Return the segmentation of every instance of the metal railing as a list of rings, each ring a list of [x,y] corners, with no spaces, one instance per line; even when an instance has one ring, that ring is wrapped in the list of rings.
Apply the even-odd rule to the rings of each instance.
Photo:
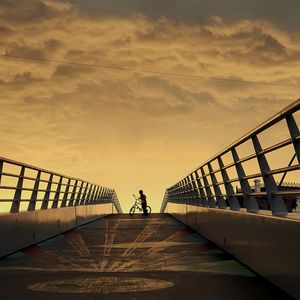
[[[295,115],[300,107],[300,98],[298,100],[223,150],[200,166],[174,185],[167,189],[160,212],[164,212],[168,202],[183,203],[214,208],[237,210],[244,208],[249,212],[254,213],[267,209],[271,210],[273,215],[284,216],[293,209],[296,201],[300,199],[300,190],[297,184],[289,185],[283,182],[288,174],[294,175],[293,181],[300,181],[300,134]],[[266,147],[262,147],[261,136],[262,135],[279,125],[284,127],[286,132],[287,138],[279,135],[280,140]],[[268,157],[274,155],[286,159],[290,162],[284,165],[278,168],[271,168]],[[251,146],[251,151],[247,155],[241,156],[239,153],[239,148],[246,144]],[[245,164],[256,164],[259,172],[245,172]],[[258,185],[253,188],[250,181],[255,179],[257,182],[262,181],[264,185]],[[230,162],[224,163],[225,159]],[[280,152],[278,151],[286,151],[286,153]]]
[[[76,178],[66,176],[26,164],[1,157],[0,162],[0,211],[3,212],[17,213],[21,211],[34,211],[40,209],[45,210],[51,208],[108,203],[114,204],[118,213],[123,213],[115,191],[115,190],[98,185]]]

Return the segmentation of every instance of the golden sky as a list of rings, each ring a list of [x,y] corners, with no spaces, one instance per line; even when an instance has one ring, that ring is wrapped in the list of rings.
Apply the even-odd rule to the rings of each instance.
[[[114,188],[125,211],[132,205],[132,194],[143,188],[154,210],[159,210],[165,189],[174,183],[188,172],[248,131],[298,98],[300,94],[300,88],[249,84],[225,81],[216,81],[146,73],[110,70],[101,68],[16,59],[0,56],[0,130],[1,156],[21,161]],[[160,1],[148,0],[116,1],[0,0],[0,53],[54,60],[173,73],[267,82],[300,86],[300,22],[296,12],[300,10],[299,1],[264,1],[236,0],[220,6],[218,1]]]

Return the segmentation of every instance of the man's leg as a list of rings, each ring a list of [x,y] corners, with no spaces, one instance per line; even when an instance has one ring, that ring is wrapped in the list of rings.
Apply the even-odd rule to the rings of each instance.
[[[146,208],[147,204],[146,203],[142,203],[143,215],[147,215],[147,211]]]

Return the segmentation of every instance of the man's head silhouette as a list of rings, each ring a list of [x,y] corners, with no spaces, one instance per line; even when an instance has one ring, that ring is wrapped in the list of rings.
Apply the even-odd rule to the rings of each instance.
[[[143,190],[139,190],[139,194],[143,194]]]

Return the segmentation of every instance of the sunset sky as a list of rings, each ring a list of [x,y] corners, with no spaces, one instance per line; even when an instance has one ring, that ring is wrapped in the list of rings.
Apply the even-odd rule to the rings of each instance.
[[[188,172],[248,131],[300,97],[300,0],[226,0],[77,0],[69,1],[47,0],[0,0],[0,139],[1,147],[0,156],[20,161],[114,188],[125,212],[133,201],[131,194],[143,188],[154,210],[159,210],[165,189],[174,183]],[[179,74],[250,81],[275,83],[280,85],[250,84],[179,76]],[[10,55],[61,61],[55,63],[4,57]],[[148,73],[100,68],[94,65],[129,69],[153,71]],[[87,64],[82,66],[61,63],[63,61]],[[158,72],[171,73],[175,75],[163,75]]]

